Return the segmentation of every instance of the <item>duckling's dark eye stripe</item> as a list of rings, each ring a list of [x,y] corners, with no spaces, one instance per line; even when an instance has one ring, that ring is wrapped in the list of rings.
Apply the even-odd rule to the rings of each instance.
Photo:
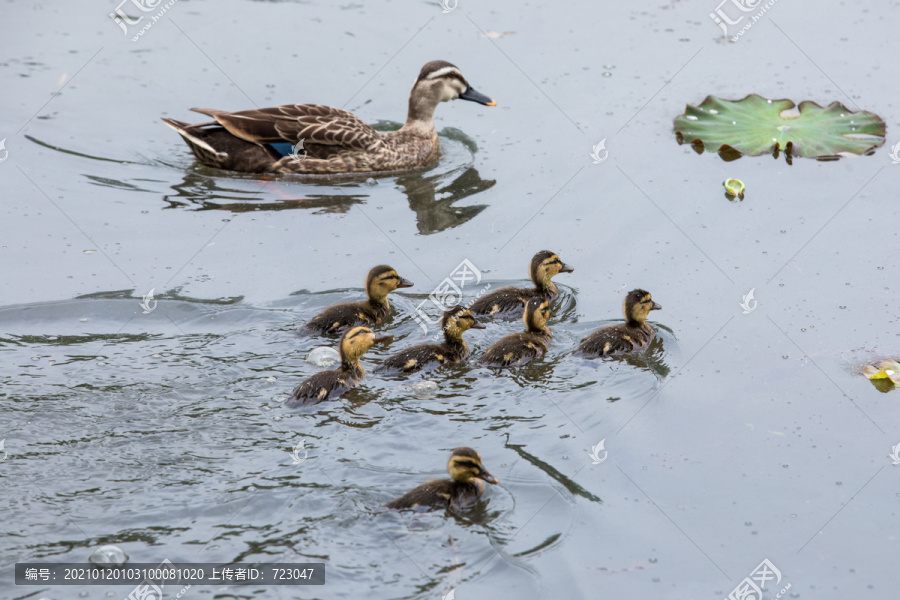
[[[380,279],[385,280],[395,279],[399,279],[401,278],[397,275],[395,274],[391,274],[389,275],[384,276]]]
[[[369,333],[369,330],[362,329],[354,333],[348,337],[348,340],[352,339],[358,336],[359,335]]]

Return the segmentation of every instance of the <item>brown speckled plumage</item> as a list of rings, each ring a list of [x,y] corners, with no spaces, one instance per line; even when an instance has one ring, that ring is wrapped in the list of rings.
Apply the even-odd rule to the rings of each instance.
[[[438,364],[442,366],[457,363],[468,357],[469,353],[469,347],[462,337],[464,332],[470,329],[485,329],[484,325],[477,322],[469,310],[460,306],[454,306],[444,312],[441,319],[441,329],[444,334],[444,342],[440,344],[424,344],[411,347],[391,356],[375,369],[375,372],[392,371],[400,371],[407,374],[416,372],[428,366]]]
[[[552,277],[559,273],[568,273],[574,271],[572,267],[563,263],[555,253],[545,250],[535,254],[529,265],[529,271],[530,277],[535,287],[531,289],[525,288],[507,287],[499,289],[476,300],[470,307],[473,313],[477,315],[502,315],[520,312],[529,299],[537,297],[553,301],[559,294],[558,288],[552,281]]]
[[[318,373],[310,377],[294,389],[290,398],[286,401],[285,406],[291,408],[317,403],[337,398],[347,391],[357,386],[365,377],[365,372],[360,364],[360,358],[373,344],[391,340],[393,336],[376,338],[372,330],[366,327],[355,327],[346,331],[340,340],[339,349],[341,363],[338,369]]]
[[[433,119],[434,109],[441,102],[459,98],[493,106],[496,102],[471,88],[457,67],[445,61],[432,61],[423,66],[410,94],[407,121],[400,130],[380,133],[347,110],[314,104],[298,104],[234,112],[197,108],[191,109],[214,118],[211,122],[191,124],[168,118],[162,120],[180,134],[201,163],[218,168],[246,172],[269,172],[320,175],[405,171],[428,165],[436,161],[439,155],[439,142]],[[269,145],[286,143],[296,147],[302,141],[302,153],[284,157]]]
[[[497,478],[484,469],[480,455],[473,448],[461,447],[453,450],[448,464],[448,471],[452,478],[448,480],[430,480],[385,505],[389,509],[415,509],[420,508],[424,510],[445,509],[449,508],[455,511],[465,510],[475,505],[484,493],[485,481],[494,484],[498,483]]]
[[[626,318],[626,324],[602,328],[592,333],[581,341],[577,351],[587,356],[600,357],[606,357],[647,348],[654,334],[654,330],[646,321],[648,315],[651,310],[658,310],[663,308],[653,300],[649,293],[639,288],[628,293],[622,307]]]
[[[336,305],[325,310],[316,316],[303,326],[302,332],[335,335],[342,333],[346,328],[358,325],[372,326],[383,323],[390,314],[390,304],[387,298],[389,293],[399,288],[412,287],[413,283],[399,276],[391,266],[380,265],[371,269],[366,280],[367,300]]]
[[[549,300],[538,297],[529,299],[522,316],[526,326],[526,332],[507,335],[487,349],[478,362],[485,366],[500,368],[506,368],[523,365],[542,356],[548,350],[552,335],[546,325],[550,314]]]

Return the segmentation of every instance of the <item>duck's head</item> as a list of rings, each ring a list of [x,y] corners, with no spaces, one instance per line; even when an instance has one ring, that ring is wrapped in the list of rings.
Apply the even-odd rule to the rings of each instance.
[[[413,287],[414,283],[399,276],[395,269],[386,265],[380,265],[371,269],[367,277],[366,284],[367,293],[370,299],[379,303],[383,302],[387,295],[391,292],[399,288]]]
[[[550,316],[550,303],[546,298],[534,297],[527,302],[523,313],[523,319],[527,331],[547,333],[546,324]]]
[[[344,333],[340,341],[339,348],[339,352],[343,366],[352,366],[358,363],[361,356],[370,349],[373,344],[393,340],[393,336],[376,337],[374,333],[370,328],[362,326],[358,326],[349,329]]]
[[[536,254],[532,259],[530,265],[530,276],[536,287],[540,289],[553,289],[552,278],[559,273],[567,273],[575,271],[572,267],[562,262],[558,255],[550,251],[544,250]]]
[[[444,333],[446,338],[451,339],[460,339],[463,333],[469,329],[485,329],[485,325],[477,321],[472,312],[468,309],[462,306],[453,306],[444,312],[441,319],[441,329]]]
[[[485,481],[492,484],[497,484],[499,480],[487,471],[484,467],[479,453],[473,449],[468,447],[461,447],[453,450],[448,463],[448,470],[453,480],[464,483],[472,481],[474,479]]]
[[[495,106],[497,102],[472,88],[456,66],[446,61],[436,60],[426,63],[423,67],[412,89],[410,96],[408,122],[421,120],[431,121],[435,107],[441,102],[459,99],[473,101],[488,106]]]
[[[662,309],[661,305],[653,301],[650,293],[641,289],[635,289],[628,293],[625,299],[623,309],[627,322],[641,324],[645,322],[650,311]]]

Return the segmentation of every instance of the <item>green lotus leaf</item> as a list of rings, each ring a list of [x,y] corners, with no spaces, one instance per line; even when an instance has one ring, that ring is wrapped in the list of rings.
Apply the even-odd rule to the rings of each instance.
[[[700,154],[705,150],[715,151],[726,161],[734,160],[743,155],[754,156],[772,154],[777,158],[780,151],[785,153],[788,163],[795,157],[808,157],[823,160],[834,160],[843,155],[853,154],[857,155],[870,154],[885,141],[885,122],[877,115],[867,111],[853,112],[837,101],[823,107],[812,101],[803,101],[797,106],[789,99],[769,100],[752,93],[741,100],[733,101],[709,96],[698,106],[688,105],[684,113],[674,120],[674,130],[679,144],[688,143]]]

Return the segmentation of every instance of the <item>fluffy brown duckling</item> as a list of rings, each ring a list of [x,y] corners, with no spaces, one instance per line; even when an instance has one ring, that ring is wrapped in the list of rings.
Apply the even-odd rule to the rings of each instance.
[[[361,325],[371,326],[381,324],[390,314],[390,304],[386,296],[395,289],[413,287],[412,282],[399,276],[395,269],[386,265],[379,265],[370,270],[366,278],[367,301],[338,304],[323,311],[302,327],[305,331],[313,333],[333,335],[339,334],[346,328]]]
[[[650,311],[662,309],[661,305],[653,301],[649,292],[641,289],[635,289],[628,293],[625,299],[623,308],[626,319],[626,323],[622,325],[604,327],[592,333],[581,341],[577,351],[589,356],[603,357],[645,349],[649,344],[654,334],[654,330],[646,321]]]
[[[441,319],[441,329],[444,334],[444,342],[440,344],[425,344],[413,346],[387,358],[382,364],[375,368],[375,372],[380,372],[393,370],[400,371],[407,374],[416,372],[437,362],[441,366],[457,363],[468,357],[470,351],[467,344],[462,337],[464,332],[470,329],[485,329],[485,326],[477,321],[469,309],[461,306],[454,306],[444,312]]]
[[[538,297],[529,299],[522,316],[527,330],[523,333],[510,334],[502,338],[486,350],[478,362],[485,366],[503,368],[520,366],[540,357],[547,351],[553,335],[545,325],[550,315],[549,300]]]
[[[492,315],[521,310],[528,300],[535,297],[542,298],[552,301],[558,296],[559,291],[552,278],[559,273],[571,273],[574,269],[570,266],[565,264],[555,253],[546,250],[537,253],[531,260],[529,274],[535,287],[531,289],[511,287],[502,288],[480,298],[469,307],[475,315]]]
[[[456,511],[467,509],[475,505],[484,493],[485,488],[484,481],[496,485],[499,480],[484,468],[481,457],[477,451],[467,446],[453,449],[447,467],[452,479],[446,480],[431,480],[415,488],[404,495],[386,504],[387,509],[405,509],[424,508],[429,510],[450,508]]]
[[[291,408],[317,403],[338,397],[347,391],[357,386],[359,382],[365,378],[365,372],[360,364],[360,358],[374,344],[391,340],[394,336],[376,337],[372,330],[367,327],[358,326],[347,330],[340,340],[339,349],[341,363],[338,369],[317,373],[303,382],[293,391],[290,399],[286,401],[285,406]]]

